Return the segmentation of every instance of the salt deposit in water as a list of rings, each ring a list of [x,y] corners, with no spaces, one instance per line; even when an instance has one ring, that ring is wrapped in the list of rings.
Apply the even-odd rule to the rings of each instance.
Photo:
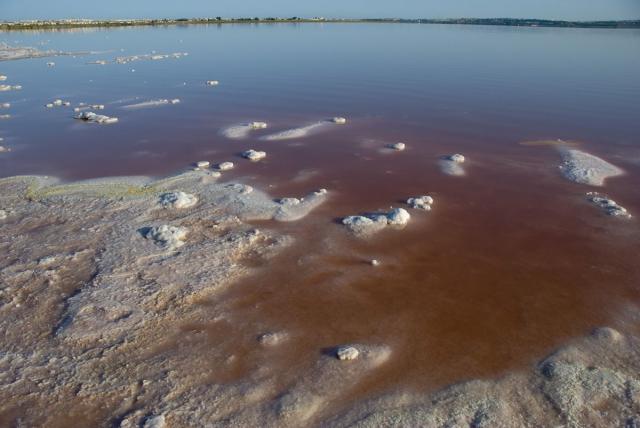
[[[250,160],[255,162],[264,159],[266,156],[266,152],[262,151],[258,151],[251,149],[242,153],[242,157],[243,157]]]
[[[112,117],[104,115],[100,115],[93,112],[83,112],[75,116],[75,118],[83,121],[101,124],[112,124],[118,122],[118,117]]]
[[[431,207],[435,200],[430,196],[425,195],[421,196],[418,196],[407,199],[407,203],[411,208],[418,209],[427,210],[427,211],[431,210]]]
[[[215,80],[208,80],[205,82],[207,86],[215,86],[219,85],[219,81]]]
[[[566,178],[577,183],[595,186],[603,186],[606,179],[624,174],[623,170],[598,157],[576,149],[570,149],[563,146],[558,146],[562,157],[562,162],[559,168],[564,176]]]
[[[215,168],[219,171],[227,171],[233,169],[235,165],[234,166],[233,162],[230,162],[226,161],[228,162],[223,162],[218,164]]]
[[[406,149],[406,147],[405,143],[397,142],[398,143],[389,144],[387,147],[393,150],[400,151],[402,151]]]
[[[631,218],[631,214],[627,210],[627,209],[620,205],[612,199],[594,192],[588,192],[587,195],[589,201],[602,209],[609,215],[617,217]]]
[[[133,104],[126,105],[121,108],[125,109],[138,109],[154,107],[176,104],[180,103],[180,99],[157,99],[155,100],[151,100]]]
[[[375,213],[363,215],[351,216],[343,218],[342,222],[350,231],[359,236],[369,236],[384,229],[389,226],[401,228],[407,225],[411,217],[409,213],[404,208],[396,208],[386,213]]]
[[[346,122],[335,121],[334,119],[345,119],[343,118],[335,118],[333,119],[320,121],[301,127],[282,131],[274,134],[268,135],[261,139],[270,141],[277,140],[283,140],[301,138],[326,130],[331,129],[331,126],[338,124],[342,124]]]
[[[220,132],[226,137],[232,139],[242,139],[247,137],[251,131],[256,130],[263,129],[267,128],[267,122],[251,122],[247,123],[238,125],[234,125],[224,129]]]
[[[465,175],[465,171],[462,165],[465,161],[465,157],[460,154],[453,154],[445,156],[439,160],[439,165],[442,172],[448,175],[457,176],[461,176]]]

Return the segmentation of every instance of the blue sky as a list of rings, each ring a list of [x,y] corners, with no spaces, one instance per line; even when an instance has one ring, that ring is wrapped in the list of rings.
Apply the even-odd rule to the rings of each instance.
[[[595,19],[640,19],[640,0],[318,0],[312,1],[296,0],[111,0],[90,2],[74,0],[0,0],[0,20],[79,17],[96,18],[176,17],[224,16],[229,17],[252,16],[284,16],[367,17],[439,18],[450,17],[534,17],[538,18],[588,20]]]

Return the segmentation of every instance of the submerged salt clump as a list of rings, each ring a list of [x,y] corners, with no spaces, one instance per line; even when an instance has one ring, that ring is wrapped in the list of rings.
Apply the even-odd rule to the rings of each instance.
[[[99,115],[93,112],[82,112],[74,117],[83,121],[101,124],[110,124],[118,122],[118,117],[112,117],[104,115]]]
[[[560,146],[559,149],[562,155],[562,163],[559,167],[564,177],[577,183],[595,186],[603,186],[606,178],[618,176],[624,174],[623,170],[598,157],[576,149],[570,149]]]
[[[105,60],[96,60],[94,61],[90,61],[86,63],[89,65],[106,65],[107,63],[107,61]]]
[[[199,199],[194,195],[179,191],[180,192],[176,192],[166,193],[160,196],[160,201],[161,205],[166,208],[172,207],[170,208],[182,209],[189,208],[196,205]]]
[[[616,202],[608,197],[602,196],[594,192],[588,192],[587,195],[589,201],[603,209],[608,215],[619,217],[627,218],[631,218],[631,214],[627,210],[627,209],[620,205]]]
[[[442,172],[448,175],[457,176],[461,176],[466,174],[462,166],[465,161],[465,157],[460,154],[453,154],[451,155],[447,155],[440,159],[439,164]]]
[[[149,239],[166,248],[171,249],[175,249],[183,246],[188,232],[186,228],[167,225],[153,227],[148,229],[145,234],[145,238]]]
[[[48,62],[47,61],[46,66],[50,67],[54,67],[56,65],[55,62]]]
[[[266,152],[262,151],[258,151],[251,149],[242,153],[242,157],[243,157],[250,160],[255,162],[264,159],[266,156]]]
[[[8,77],[5,75],[0,75],[0,81],[6,81]]]
[[[10,119],[11,117],[11,115],[9,114],[2,114],[4,115],[0,115],[0,120]]]
[[[319,121],[305,126],[286,130],[273,134],[265,136],[261,139],[270,141],[277,140],[283,140],[306,137],[321,131],[329,129],[336,124],[342,124],[346,123],[346,119],[337,117],[332,119]]]
[[[219,81],[215,80],[207,80],[206,83],[207,86],[215,86],[219,85]]]
[[[409,213],[404,208],[397,208],[385,213],[378,213],[354,216],[350,216],[343,218],[342,223],[344,225],[355,234],[361,236],[367,236],[379,231],[388,226],[403,227],[408,223],[411,217]]]
[[[7,102],[3,103],[0,103],[0,108],[10,108],[11,106],[11,104]]]
[[[256,130],[263,129],[267,128],[267,122],[251,122],[243,124],[231,126],[227,128],[223,129],[221,133],[226,137],[232,139],[242,139],[247,137],[251,131]]]
[[[407,200],[407,204],[412,208],[416,209],[420,209],[428,211],[431,210],[431,206],[434,202],[433,197],[426,195],[421,196],[413,197]]]

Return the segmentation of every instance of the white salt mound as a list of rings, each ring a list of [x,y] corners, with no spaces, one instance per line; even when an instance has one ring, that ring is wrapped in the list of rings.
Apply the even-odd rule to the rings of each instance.
[[[110,117],[105,115],[99,115],[93,112],[82,112],[74,117],[83,121],[101,124],[110,124],[118,122],[118,118],[114,117]]]
[[[55,66],[55,62],[48,62],[45,64],[49,67],[53,67]]]
[[[7,80],[7,76],[5,75],[0,75],[0,81],[4,81]]]
[[[219,85],[219,81],[215,80],[207,80],[206,83],[207,86],[215,86]]]
[[[404,208],[396,208],[387,213],[381,214],[373,214],[353,216],[346,217],[342,220],[342,224],[355,234],[361,236],[368,236],[383,229],[388,226],[398,227],[401,228],[407,225],[410,219],[410,215]]]
[[[160,201],[161,205],[166,208],[171,208],[182,209],[189,208],[196,205],[199,199],[194,195],[179,191],[180,192],[176,192],[166,193],[160,196]]]
[[[562,162],[560,169],[565,178],[574,182],[594,186],[603,186],[606,178],[618,176],[624,174],[623,170],[596,156],[574,149],[567,149],[561,146]]]
[[[11,104],[9,103],[0,103],[0,108],[10,108]]]
[[[401,151],[405,150],[406,146],[404,143],[399,142],[397,143],[391,144],[387,147],[389,148],[397,151]]]
[[[340,124],[345,124],[347,120],[343,117],[335,117],[332,119],[333,123]]]
[[[22,86],[20,85],[0,85],[0,91],[5,91],[18,90],[22,89]]]
[[[359,355],[358,349],[352,346],[342,346],[337,349],[336,354],[337,358],[342,361],[348,361],[357,359]]]
[[[0,119],[10,119],[11,117],[11,115],[9,114],[3,114],[5,115],[0,115]]]
[[[266,152],[262,151],[258,151],[251,149],[242,153],[242,156],[245,158],[255,162],[264,159],[266,156]]]
[[[152,227],[145,233],[145,238],[150,239],[162,246],[169,249],[175,249],[183,246],[188,232],[186,228],[167,225],[162,225],[160,226]]]
[[[220,171],[226,171],[230,170],[234,168],[234,164],[231,162],[223,162],[219,164],[218,164],[216,168]]]
[[[591,192],[587,194],[588,200],[605,211],[609,215],[617,217],[631,218],[631,214],[627,210],[627,209],[617,203],[613,200],[607,197],[598,195],[597,193]]]
[[[3,220],[7,218],[8,216],[8,214],[6,210],[0,210],[0,220]]]
[[[407,204],[412,208],[417,209],[427,210],[427,211],[431,210],[431,206],[434,202],[433,197],[426,195],[421,196],[413,197],[407,200]]]
[[[197,168],[208,168],[210,166],[210,162],[208,161],[199,161],[195,164]]]

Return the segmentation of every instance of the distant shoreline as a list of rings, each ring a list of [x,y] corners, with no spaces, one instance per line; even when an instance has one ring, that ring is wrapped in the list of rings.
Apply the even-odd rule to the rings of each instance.
[[[0,21],[0,30],[6,31],[25,30],[46,30],[103,27],[166,26],[214,24],[243,24],[290,23],[395,23],[420,24],[480,25],[530,27],[580,28],[635,29],[640,28],[640,20],[579,21],[532,19],[495,18],[422,19],[402,19],[396,18],[362,19],[305,18],[298,17],[282,18],[257,18],[230,18],[216,17],[212,18],[147,19],[108,20],[73,19],[59,20]]]

